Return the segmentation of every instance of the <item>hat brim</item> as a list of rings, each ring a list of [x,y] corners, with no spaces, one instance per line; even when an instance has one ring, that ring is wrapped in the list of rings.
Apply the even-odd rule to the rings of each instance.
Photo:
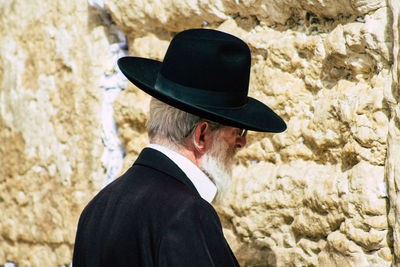
[[[132,83],[145,92],[159,100],[179,109],[204,118],[221,123],[221,124],[244,129],[263,132],[271,132],[276,133],[283,132],[287,127],[285,122],[273,111],[265,104],[249,96],[246,104],[238,108],[218,108],[198,105],[180,99],[173,95],[156,88],[155,87],[157,76],[162,64],[160,61],[145,58],[135,57],[123,57],[118,60],[118,65],[121,71]]]

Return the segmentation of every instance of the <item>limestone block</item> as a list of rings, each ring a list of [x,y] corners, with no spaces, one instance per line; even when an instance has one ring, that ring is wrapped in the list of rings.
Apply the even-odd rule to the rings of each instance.
[[[152,33],[151,32],[140,38],[136,38],[133,43],[131,47],[131,54],[136,56],[150,58],[161,61],[163,58],[169,44],[169,42],[165,40],[161,40],[156,36]]]
[[[19,266],[58,266],[71,263],[72,250],[78,218],[81,211],[88,201],[101,187],[104,181],[105,174],[100,161],[103,150],[100,116],[102,92],[98,85],[101,75],[110,63],[111,55],[107,30],[96,12],[80,1],[53,1],[39,0],[31,1],[20,0],[16,1],[1,1],[0,6],[0,32],[2,37],[0,41],[0,156],[0,186],[2,193],[0,200],[0,266],[11,260]]]
[[[321,266],[364,266],[368,265],[367,259],[360,257],[363,251],[353,242],[348,240],[345,235],[338,232],[332,232],[327,238],[327,250],[323,251],[320,255],[318,261]]]
[[[319,266],[391,266],[391,257],[385,257],[384,254],[388,252],[386,247],[377,253],[383,256],[379,257],[369,255],[365,256],[358,246],[354,242],[350,241],[342,234],[338,232],[334,232],[328,236],[327,241],[326,249],[320,254],[318,260]]]
[[[105,5],[119,25],[123,25],[123,30],[132,34],[140,34],[144,32],[148,32],[153,27],[171,32],[176,32],[186,28],[192,28],[212,24],[220,23],[238,15],[247,18],[255,17],[259,21],[268,25],[272,25],[277,23],[284,24],[291,18],[306,12],[319,15],[323,17],[336,18],[340,15],[348,16],[353,15],[362,15],[374,11],[379,8],[385,6],[385,2],[381,0],[373,0],[367,1],[363,0],[321,1],[288,0],[284,1],[273,0],[269,1],[257,1],[251,0],[229,1],[220,0],[216,1],[202,0],[190,0],[174,1],[166,0],[154,2],[143,1],[137,0],[120,2],[113,0],[106,0]]]
[[[115,113],[115,119],[119,127],[119,136],[124,147],[124,151],[128,154],[125,157],[121,172],[126,171],[132,164],[142,149],[148,145],[148,137],[146,131],[146,124],[149,104],[150,102],[150,97],[131,84],[126,90],[121,92],[114,103]]]
[[[237,155],[242,166],[237,167],[235,175],[238,180],[228,201],[229,205],[220,209],[227,236],[242,264],[259,265],[267,260],[269,266],[286,266],[292,263],[317,266],[321,263],[335,262],[360,265],[375,261],[387,265],[390,260],[385,242],[373,240],[382,238],[372,225],[385,232],[385,216],[380,224],[370,223],[370,228],[358,244],[348,240],[355,235],[343,236],[343,242],[333,239],[331,247],[341,243],[347,244],[343,250],[330,250],[324,239],[341,226],[347,216],[360,213],[372,212],[379,217],[385,210],[380,191],[370,192],[359,184],[348,184],[349,178],[359,177],[357,173],[341,171],[340,163],[347,169],[366,159],[373,164],[383,164],[385,153],[385,139],[388,120],[382,105],[384,72],[373,77],[374,91],[367,82],[338,81],[331,87],[325,89],[319,77],[327,67],[347,68],[357,76],[359,72],[364,73],[370,70],[351,60],[344,60],[324,65],[320,64],[330,54],[325,51],[323,36],[311,37],[290,32],[286,35],[267,28],[257,28],[250,34],[245,34],[236,21],[229,20],[220,27],[229,32],[236,33],[247,40],[256,52],[253,62],[251,94],[260,99],[279,112],[289,122],[286,134],[272,136],[267,134],[249,133],[248,148]],[[349,40],[351,49],[359,53],[363,51],[361,39],[355,29],[360,23],[354,23],[355,27],[343,27],[343,40]],[[378,188],[384,176],[380,166],[372,172],[378,180],[371,180],[371,188]],[[363,254],[362,247],[368,248],[376,246],[381,249],[371,257]],[[360,180],[369,178],[370,165],[364,164],[357,170],[364,174]],[[321,165],[300,161],[292,165],[299,158],[319,161]],[[149,54],[145,45],[143,54],[159,59],[159,54]],[[132,136],[133,132],[121,129],[121,135]],[[265,162],[270,162],[279,166],[284,162],[290,163],[279,168]],[[339,164],[327,168],[326,161]],[[356,253],[351,255],[346,252],[349,247]],[[309,237],[319,239],[318,242],[310,241]],[[334,79],[347,77],[331,75]],[[134,51],[140,51],[140,47],[136,47]],[[282,39],[286,41],[282,47]]]
[[[224,205],[218,208],[226,235],[242,265],[259,266],[363,266],[369,264],[373,266],[389,266],[391,259],[386,210],[387,204],[384,179],[384,170],[389,120],[384,95],[390,75],[391,39],[388,10],[384,1],[193,1],[125,2],[111,0],[104,2],[115,21],[129,37],[131,54],[162,60],[168,42],[177,31],[194,27],[211,27],[237,35],[248,43],[252,52],[252,64],[250,94],[267,104],[286,120],[288,128],[285,133],[275,135],[249,132],[248,147],[240,152],[234,174],[234,185]],[[142,145],[141,136],[145,121],[145,109],[140,103],[140,92],[132,87],[123,92],[115,105],[121,136],[128,152],[127,161],[133,159]]]
[[[379,231],[372,228],[367,232],[362,229],[356,228],[350,218],[346,220],[341,226],[340,231],[346,235],[348,239],[353,240],[357,244],[366,249],[370,251],[379,249],[387,246],[385,238],[387,234],[387,230]]]

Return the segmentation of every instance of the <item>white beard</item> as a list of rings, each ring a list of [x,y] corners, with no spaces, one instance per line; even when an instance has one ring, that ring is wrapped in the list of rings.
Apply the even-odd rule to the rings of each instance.
[[[232,168],[233,162],[234,150],[230,151],[228,143],[223,140],[216,139],[213,145],[209,151],[203,155],[200,165],[200,169],[207,174],[217,187],[217,194],[214,203],[218,204],[222,204],[226,194],[230,188],[231,182]]]

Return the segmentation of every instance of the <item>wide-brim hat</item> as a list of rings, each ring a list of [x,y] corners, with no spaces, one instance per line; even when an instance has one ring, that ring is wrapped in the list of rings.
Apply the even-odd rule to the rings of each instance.
[[[248,96],[248,90],[251,60],[250,49],[241,39],[226,33],[209,29],[192,29],[178,33],[172,40],[165,55],[163,62],[146,58],[134,57],[123,57],[118,60],[119,68],[128,79],[139,88],[159,100],[184,111],[226,125],[251,130],[265,132],[283,132],[286,128],[286,124],[278,115],[262,102]]]

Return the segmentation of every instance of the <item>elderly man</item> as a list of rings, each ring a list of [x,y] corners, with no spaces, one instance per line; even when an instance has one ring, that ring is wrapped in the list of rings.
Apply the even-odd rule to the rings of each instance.
[[[211,203],[216,195],[217,201],[222,200],[231,178],[231,167],[236,151],[245,146],[247,130],[270,132],[283,132],[286,128],[284,121],[263,103],[247,96],[250,71],[250,50],[243,41],[229,34],[207,29],[192,29],[177,34],[171,42],[163,62],[137,57],[122,57],[118,63],[121,70],[132,83],[152,96],[148,124],[149,146],[142,151],[133,165],[126,173],[102,190],[85,208],[79,221],[74,251],[73,267],[89,266],[239,266],[223,235],[220,221]]]

